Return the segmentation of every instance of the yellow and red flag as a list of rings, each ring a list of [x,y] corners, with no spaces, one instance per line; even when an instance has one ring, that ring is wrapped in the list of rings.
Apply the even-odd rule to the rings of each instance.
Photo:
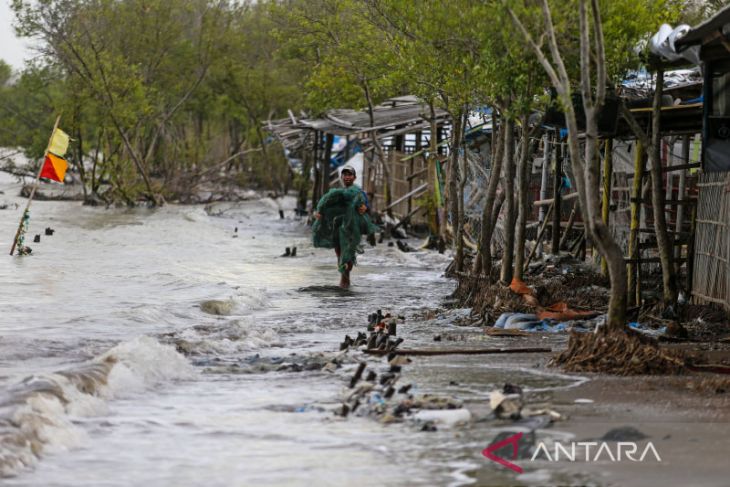
[[[63,158],[49,152],[46,156],[40,175],[40,177],[49,179],[63,183],[68,164]]]
[[[49,142],[48,148],[41,172],[40,177],[63,183],[68,164],[63,158],[68,148],[70,137],[65,132],[58,128],[56,128],[53,133]]]
[[[68,148],[70,137],[65,132],[60,129],[56,128],[51,138],[48,148],[48,152],[52,153],[59,157],[63,157],[65,154]]]

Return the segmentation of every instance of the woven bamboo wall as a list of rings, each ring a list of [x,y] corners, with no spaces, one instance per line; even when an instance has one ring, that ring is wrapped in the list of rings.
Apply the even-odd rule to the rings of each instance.
[[[730,223],[730,173],[723,172],[701,174],[698,185],[699,191],[696,225],[693,282],[692,296],[699,302],[707,302],[720,304],[730,311],[730,239],[728,234]]]

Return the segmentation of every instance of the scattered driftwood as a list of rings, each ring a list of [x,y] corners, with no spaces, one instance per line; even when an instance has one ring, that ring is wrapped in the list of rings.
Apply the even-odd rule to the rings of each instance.
[[[506,336],[511,337],[524,336],[528,336],[532,333],[522,330],[514,329],[507,329],[490,327],[486,329],[486,334],[492,336]]]
[[[698,364],[696,365],[687,365],[686,368],[693,372],[699,372],[714,373],[730,375],[730,366],[719,364]]]
[[[504,348],[482,349],[401,349],[391,352],[397,355],[426,356],[447,355],[472,355],[495,354],[524,353],[551,353],[553,349],[542,347],[528,347],[524,348]],[[385,355],[389,353],[388,351],[376,349],[366,349],[365,353],[376,355]]]

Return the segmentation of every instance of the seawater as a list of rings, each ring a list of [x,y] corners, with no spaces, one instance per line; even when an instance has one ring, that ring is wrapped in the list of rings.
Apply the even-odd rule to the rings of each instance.
[[[334,285],[338,279],[333,252],[311,248],[306,224],[292,215],[293,199],[253,201],[194,206],[169,205],[157,210],[89,208],[77,202],[34,201],[27,240],[34,253],[27,257],[4,257],[0,269],[0,463],[3,485],[85,486],[170,485],[367,485],[431,484],[441,476],[447,480],[452,474],[441,466],[426,469],[415,460],[424,446],[414,445],[401,428],[385,428],[365,418],[337,419],[331,412],[344,385],[340,378],[318,370],[297,372],[245,368],[253,362],[281,363],[310,355],[335,352],[344,335],[363,329],[367,314],[379,308],[404,313],[435,305],[453,288],[441,275],[448,258],[431,253],[405,254],[387,245],[365,250],[353,275],[354,286],[350,294],[311,287]],[[0,235],[7,236],[8,250],[25,201],[16,196],[20,186],[3,175],[0,199],[11,206],[0,212]],[[230,301],[230,315],[207,315],[199,306],[205,300]],[[297,247],[297,258],[280,258],[286,247]],[[187,344],[186,355],[175,350],[178,343]],[[55,228],[54,236],[43,235],[45,226]],[[41,243],[31,242],[34,234],[41,234]],[[278,218],[280,207],[288,217]]]
[[[449,319],[424,319],[420,311],[437,306],[455,287],[442,273],[451,257],[424,251],[405,253],[386,245],[366,249],[353,273],[353,289],[345,294],[332,288],[338,279],[333,251],[312,248],[306,223],[293,215],[294,199],[262,200],[191,206],[169,205],[159,209],[91,208],[76,202],[34,201],[27,241],[34,251],[30,257],[3,257],[0,263],[0,484],[12,486],[275,486],[466,485],[476,482],[473,472],[486,466],[480,453],[489,439],[457,429],[426,433],[409,424],[382,425],[366,417],[339,418],[334,414],[356,361],[352,359],[334,374],[306,364],[335,355],[344,336],[364,330],[368,314],[380,309],[407,317],[398,330],[410,346],[432,346],[434,334],[457,329]],[[415,393],[445,393],[487,403],[489,391],[509,379],[531,388],[564,386],[570,379],[545,377],[500,359],[452,357],[425,359],[404,368]],[[0,212],[0,236],[7,236],[8,251],[25,201],[17,196],[20,185],[0,172],[0,202],[10,206]],[[201,303],[221,300],[225,315],[212,315],[201,310]],[[286,247],[297,246],[297,258],[280,257]],[[43,235],[46,226],[56,229],[53,236]],[[41,234],[41,243],[32,243],[34,234]]]

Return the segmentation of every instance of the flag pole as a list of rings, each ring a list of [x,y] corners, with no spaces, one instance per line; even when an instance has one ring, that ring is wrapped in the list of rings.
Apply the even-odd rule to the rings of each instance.
[[[43,169],[48,152],[54,136],[58,127],[60,121],[61,115],[58,115],[55,122],[46,150],[44,152],[43,160],[40,165],[39,169],[29,196],[27,204],[25,209],[21,215],[20,221],[15,236],[10,252],[11,257],[14,254],[23,225],[26,216],[28,212],[39,183],[40,176]]]

